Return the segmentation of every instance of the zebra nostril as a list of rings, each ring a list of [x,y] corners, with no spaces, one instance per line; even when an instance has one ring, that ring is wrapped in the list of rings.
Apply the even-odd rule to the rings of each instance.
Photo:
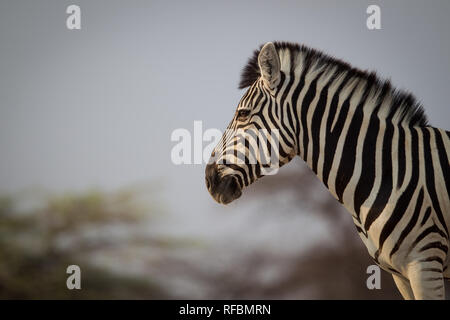
[[[210,190],[210,182],[208,178],[207,177],[205,178],[207,189]]]

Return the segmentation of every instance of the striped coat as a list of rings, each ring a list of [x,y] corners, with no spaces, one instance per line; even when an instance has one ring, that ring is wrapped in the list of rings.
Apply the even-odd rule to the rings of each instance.
[[[422,107],[411,94],[393,88],[389,81],[380,80],[375,74],[362,71],[318,51],[292,43],[267,43],[252,56],[243,71],[240,87],[247,89],[226,132],[213,152],[210,163],[206,166],[206,182],[209,192],[218,202],[226,204],[240,197],[244,188],[264,175],[265,162],[255,155],[255,150],[269,150],[276,142],[277,166],[282,166],[296,156],[300,156],[334,196],[351,214],[357,230],[369,253],[380,267],[393,274],[394,281],[405,299],[444,299],[444,278],[450,278],[448,253],[450,218],[450,132],[429,125]],[[256,139],[251,133],[243,136],[243,132],[259,132],[263,129],[277,131],[279,139]]]

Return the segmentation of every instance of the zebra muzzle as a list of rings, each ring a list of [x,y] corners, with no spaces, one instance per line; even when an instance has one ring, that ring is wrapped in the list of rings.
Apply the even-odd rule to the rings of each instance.
[[[206,185],[208,190],[216,202],[223,204],[227,204],[233,201],[241,196],[242,192],[239,184],[236,178],[232,175],[228,175],[220,177],[218,169],[216,164],[209,164],[206,166],[205,175]]]

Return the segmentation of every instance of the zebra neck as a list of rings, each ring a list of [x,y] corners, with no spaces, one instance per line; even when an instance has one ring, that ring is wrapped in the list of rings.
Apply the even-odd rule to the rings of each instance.
[[[382,154],[375,155],[376,147],[386,134],[392,136],[394,129],[394,125],[384,110],[388,110],[382,105],[390,102],[378,99],[366,89],[366,82],[362,79],[335,79],[333,83],[328,79],[315,75],[311,76],[305,75],[303,82],[304,92],[299,94],[296,104],[296,112],[299,128],[297,135],[297,153],[307,164],[329,190],[331,194],[353,212],[353,196],[361,177],[362,169],[370,169],[370,173],[374,172],[374,168],[366,168],[371,164],[375,164],[375,156],[383,158]]]

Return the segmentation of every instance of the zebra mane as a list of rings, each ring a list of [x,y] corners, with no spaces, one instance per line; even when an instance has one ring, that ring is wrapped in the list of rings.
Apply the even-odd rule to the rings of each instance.
[[[394,88],[391,84],[389,80],[380,79],[375,72],[370,72],[361,70],[352,66],[348,63],[317,50],[299,44],[286,42],[273,42],[280,57],[281,67],[281,71],[288,74],[294,74],[299,72],[299,69],[308,70],[312,65],[315,68],[324,68],[329,70],[333,70],[333,77],[337,77],[345,73],[352,77],[367,81],[369,88],[379,92],[383,91],[391,94],[392,100],[389,111],[392,113],[398,112],[402,123],[412,126],[428,126],[428,120],[426,115],[422,106],[412,94],[404,90]],[[258,64],[258,56],[263,44],[259,49],[255,50],[242,71],[239,85],[239,89],[243,89],[252,85],[261,76]],[[299,60],[302,60],[301,67],[299,65]],[[300,55],[302,59],[299,59]]]

